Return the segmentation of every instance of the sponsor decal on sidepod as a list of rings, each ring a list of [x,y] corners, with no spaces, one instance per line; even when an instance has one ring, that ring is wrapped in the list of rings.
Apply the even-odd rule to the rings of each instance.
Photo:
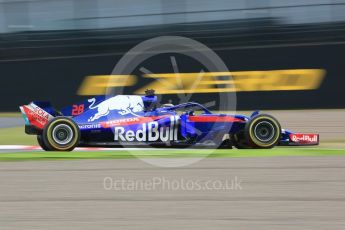
[[[163,126],[159,127],[159,123],[156,121],[149,122],[147,123],[143,123],[141,129],[140,128],[134,131],[132,130],[125,130],[125,128],[121,126],[114,128],[114,141],[137,141],[141,142],[152,141],[160,141],[164,142],[171,141],[176,141],[178,132],[177,128],[178,118],[177,116],[170,116],[170,125],[166,127]]]

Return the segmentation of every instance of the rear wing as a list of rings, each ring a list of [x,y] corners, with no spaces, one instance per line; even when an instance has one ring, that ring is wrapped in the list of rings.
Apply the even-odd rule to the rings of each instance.
[[[31,102],[30,104],[21,106],[19,107],[23,117],[25,121],[25,125],[33,127],[37,129],[43,129],[43,128],[49,120],[53,119],[54,117],[58,115],[58,112],[54,110],[48,102]]]

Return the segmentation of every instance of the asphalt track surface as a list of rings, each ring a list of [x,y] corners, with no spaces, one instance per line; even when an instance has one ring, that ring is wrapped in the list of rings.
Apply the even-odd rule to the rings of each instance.
[[[20,126],[24,126],[24,122],[23,118],[11,117],[0,117],[0,128],[6,128]]]
[[[65,161],[61,160],[49,161],[0,162],[0,229],[111,229],[260,229],[314,229],[344,229],[345,219],[345,161],[343,157],[328,157],[281,157],[259,158],[208,158],[192,165],[178,168],[165,168],[155,167],[143,162],[139,159]],[[218,181],[234,181],[236,177],[241,187],[234,187],[223,190],[199,190],[195,187],[182,188],[182,180],[195,182]],[[104,179],[132,181],[151,181],[157,177],[165,180],[165,188],[161,187],[142,189],[117,185],[109,190],[111,183],[107,183],[104,189]],[[172,188],[173,181],[178,181],[179,186]]]

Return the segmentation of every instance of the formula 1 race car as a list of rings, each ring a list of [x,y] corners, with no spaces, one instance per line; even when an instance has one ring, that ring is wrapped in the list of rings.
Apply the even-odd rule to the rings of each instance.
[[[38,144],[46,151],[71,151],[77,146],[107,147],[136,146],[196,147],[227,148],[234,146],[238,148],[271,148],[277,145],[317,145],[319,141],[319,134],[311,134],[295,133],[282,129],[278,121],[272,116],[255,112],[250,116],[241,115],[215,114],[202,105],[194,102],[190,102],[177,105],[167,104],[159,106],[153,90],[149,90],[145,96],[131,95],[99,96],[65,108],[59,112],[47,102],[33,102],[28,105],[19,106],[25,121],[25,133],[37,136]]]

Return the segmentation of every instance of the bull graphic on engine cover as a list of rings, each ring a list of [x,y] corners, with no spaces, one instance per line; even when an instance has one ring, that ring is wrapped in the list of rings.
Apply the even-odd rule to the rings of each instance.
[[[96,99],[94,98],[87,100],[92,103],[89,107],[91,109],[96,109],[97,107],[97,113],[89,118],[88,121],[91,122],[108,115],[110,111],[117,110],[120,115],[133,114],[131,115],[138,116],[136,113],[144,110],[144,105],[141,96],[135,96],[119,95],[108,99],[102,102],[95,106],[94,105],[96,101]]]

